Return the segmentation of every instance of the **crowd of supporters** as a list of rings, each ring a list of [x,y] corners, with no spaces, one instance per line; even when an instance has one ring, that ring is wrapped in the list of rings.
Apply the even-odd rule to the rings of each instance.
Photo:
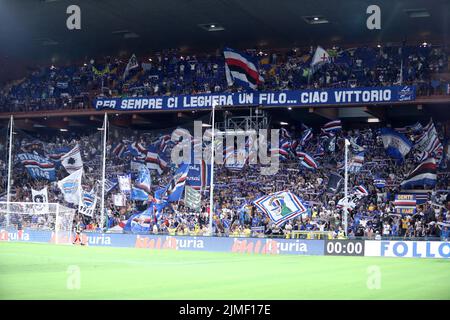
[[[115,97],[190,94],[239,91],[246,89],[227,85],[224,58],[220,50],[213,54],[183,54],[178,50],[167,50],[148,57],[136,57],[128,58],[107,57],[98,61],[93,59],[77,65],[44,67],[33,71],[24,78],[7,84],[0,89],[0,112],[15,111],[31,111],[65,109],[84,109],[92,107],[92,99],[101,96]],[[448,55],[442,47],[427,45],[425,46],[396,46],[344,48],[334,47],[328,50],[331,61],[311,73],[310,62],[315,49],[269,50],[265,51],[247,50],[247,53],[259,61],[259,71],[264,80],[257,89],[264,90],[280,90],[335,87],[383,86],[395,84],[407,84],[416,85],[418,95],[445,94],[448,81],[443,75],[449,71]]]
[[[251,236],[291,237],[298,231],[330,231],[329,237],[343,237],[343,208],[339,204],[343,196],[342,184],[340,190],[331,190],[328,185],[333,172],[343,176],[342,165],[344,157],[344,142],[346,138],[365,151],[363,167],[349,175],[349,192],[356,186],[364,185],[369,195],[360,197],[349,213],[348,235],[372,238],[383,237],[409,237],[448,238],[450,222],[450,172],[448,168],[448,134],[441,123],[435,122],[441,143],[445,146],[443,155],[438,167],[436,186],[419,188],[427,190],[427,199],[423,205],[418,205],[415,214],[401,215],[396,212],[393,202],[396,194],[400,192],[400,183],[419,163],[412,150],[401,164],[387,156],[380,137],[379,128],[353,129],[349,126],[334,133],[334,146],[330,146],[332,139],[320,133],[320,128],[314,128],[312,138],[296,147],[313,156],[318,165],[318,169],[308,169],[300,164],[294,149],[281,159],[279,171],[274,175],[260,175],[261,165],[246,165],[240,170],[231,170],[223,165],[215,165],[215,182],[213,228],[215,234],[233,236]],[[15,136],[13,157],[22,152],[32,152],[50,157],[57,150],[79,144],[85,173],[82,182],[84,190],[92,190],[101,179],[102,158],[101,132],[89,134],[62,133],[58,136],[46,134],[30,136],[18,130]],[[183,204],[183,198],[167,207],[150,221],[149,233],[165,233],[181,235],[197,235],[208,234],[209,216],[209,192],[203,192],[201,211],[192,210]],[[108,138],[106,176],[111,182],[120,174],[132,172],[131,163],[133,156],[129,154],[118,154],[113,151],[117,144],[137,142],[146,147],[160,140],[161,134],[154,131],[140,132],[113,128]],[[156,190],[167,185],[177,167],[171,163],[160,175],[152,169],[152,190],[148,201],[132,201],[128,198],[124,206],[115,206],[111,196],[119,191],[117,186],[106,194],[105,200],[106,210],[105,226],[109,229],[120,229],[132,215],[147,208]],[[296,217],[278,227],[253,205],[253,201],[269,193],[287,190],[297,195],[308,205],[308,213]],[[49,202],[58,202],[70,207],[78,208],[66,203],[55,181],[33,180],[21,162],[14,161],[12,180],[12,201],[31,202],[31,189],[38,190],[48,186]],[[93,218],[77,215],[77,220],[82,218],[88,230],[99,230],[101,226],[101,212],[97,209]],[[307,128],[289,128],[290,142],[298,142]],[[69,175],[61,165],[57,165],[57,180]],[[160,154],[169,159],[173,142]],[[377,187],[374,183],[374,178],[385,179],[385,186]],[[2,184],[0,192],[5,200],[5,184]],[[408,130],[407,134],[413,139],[415,133]],[[0,140],[0,148],[5,151],[5,145]],[[4,160],[2,170],[6,172]],[[99,187],[96,195],[101,195]]]

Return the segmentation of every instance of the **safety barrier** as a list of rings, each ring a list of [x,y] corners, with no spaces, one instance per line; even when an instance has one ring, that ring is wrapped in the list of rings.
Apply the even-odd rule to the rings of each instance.
[[[442,241],[396,241],[348,239],[342,240],[337,239],[323,240],[258,238],[210,237],[155,235],[117,234],[99,233],[84,233],[82,241],[88,246],[123,247],[128,247],[155,250],[165,250],[225,252],[260,254],[324,255],[347,256],[388,257],[419,258],[437,258],[446,259],[450,258],[450,242]],[[55,243],[55,234],[51,231],[41,231],[26,229],[19,231],[12,229],[8,230],[0,230],[0,241],[9,241]],[[58,239],[58,243],[71,243],[72,235],[66,234]]]

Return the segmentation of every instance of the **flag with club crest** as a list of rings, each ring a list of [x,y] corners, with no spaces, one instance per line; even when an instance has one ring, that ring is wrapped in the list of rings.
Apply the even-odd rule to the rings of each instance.
[[[63,179],[57,182],[57,184],[63,195],[66,202],[78,205],[80,200],[81,194],[81,181],[83,173],[83,169],[81,168]]]
[[[61,158],[61,163],[62,165],[66,170],[70,174],[82,168],[83,167],[83,163],[80,150],[78,143],[75,147],[63,156]]]
[[[35,215],[36,214],[44,214],[48,213],[49,209],[48,200],[48,191],[46,186],[45,188],[44,188],[40,190],[36,190],[32,189],[32,201],[35,205],[33,207]]]
[[[97,197],[95,193],[95,188],[94,188],[90,191],[88,191],[82,190],[81,195],[80,201],[78,209],[79,213],[93,218],[94,214],[97,202]]]
[[[273,193],[259,198],[253,202],[258,209],[262,212],[266,214],[276,225],[280,225],[285,222],[297,216],[307,212],[307,208],[297,196],[289,191],[282,191]]]

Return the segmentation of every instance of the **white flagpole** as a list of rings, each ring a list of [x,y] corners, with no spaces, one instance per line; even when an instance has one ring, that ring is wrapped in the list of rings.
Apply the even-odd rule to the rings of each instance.
[[[7,206],[6,223],[7,227],[9,227],[10,219],[10,215],[9,210],[10,212],[11,182],[12,161],[12,152],[13,132],[13,115],[11,115],[10,118],[9,138],[8,163],[8,167],[7,188]]]
[[[343,220],[344,232],[345,236],[347,236],[348,222],[348,147],[350,143],[348,139],[345,139],[345,163],[344,167],[345,171],[344,186],[344,215]]]
[[[108,119],[106,111],[104,115],[103,134],[103,147],[102,178],[102,184],[101,205],[101,228],[104,228],[105,222],[105,185],[106,163],[106,151],[107,125]]]
[[[210,201],[209,208],[210,206],[209,225],[209,230],[211,237],[213,234],[213,229],[212,222],[214,210],[214,198],[213,200],[214,192],[214,155],[215,145],[214,147],[215,139],[215,110],[216,104],[217,103],[213,102],[212,109],[212,123],[211,128],[212,126],[211,145],[211,153],[210,174]]]

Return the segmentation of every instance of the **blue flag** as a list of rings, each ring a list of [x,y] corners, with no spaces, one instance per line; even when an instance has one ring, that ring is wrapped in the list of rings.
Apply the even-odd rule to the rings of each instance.
[[[32,153],[22,153],[17,155],[17,160],[22,163],[27,170],[32,179],[44,179],[50,181],[56,181],[56,172],[54,163],[48,159],[39,155]]]
[[[133,187],[132,186],[131,199],[134,200],[138,200],[143,201],[148,200],[148,197],[151,190],[151,178],[150,173],[148,168],[144,167],[142,167],[140,171]]]
[[[139,213],[132,215],[127,221],[127,222],[123,228],[123,232],[140,233],[145,233],[149,232],[152,220],[154,222],[154,207],[152,203],[147,209]]]
[[[391,157],[395,159],[399,162],[402,162],[404,158],[409,152],[411,150],[412,144],[406,136],[392,129],[388,128],[381,128],[381,136],[386,153]]]

